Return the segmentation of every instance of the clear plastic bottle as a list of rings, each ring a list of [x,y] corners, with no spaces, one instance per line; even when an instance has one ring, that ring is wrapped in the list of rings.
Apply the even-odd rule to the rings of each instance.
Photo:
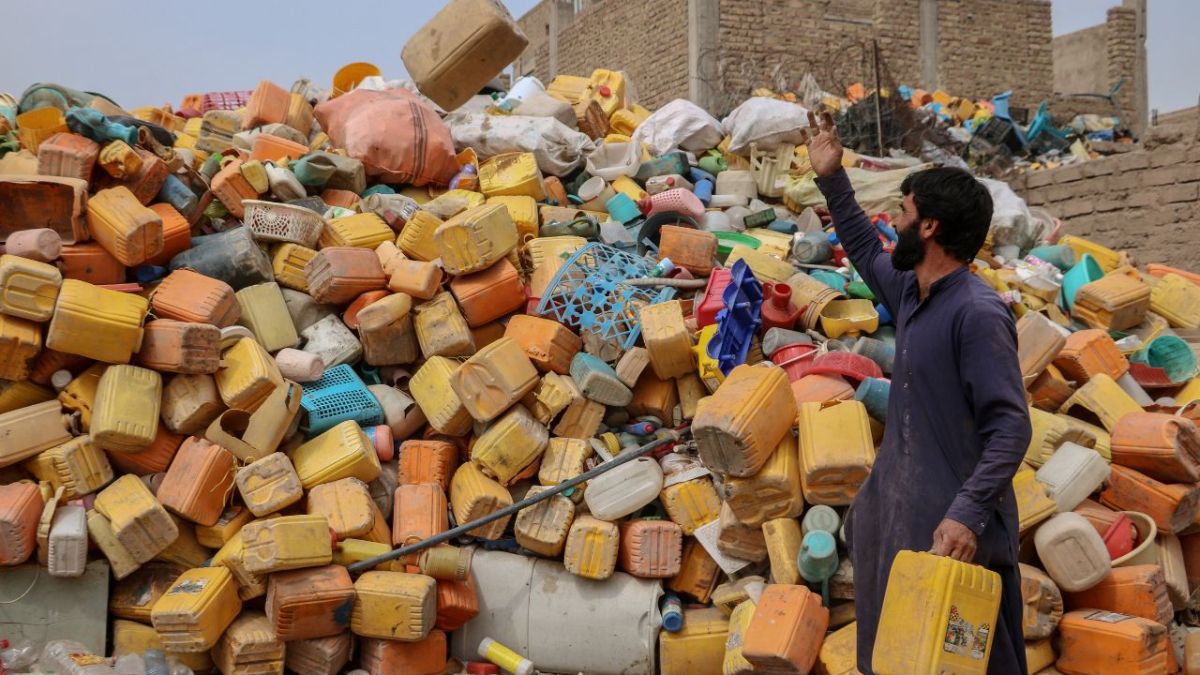
[[[38,645],[28,640],[23,639],[12,642],[5,640],[0,640],[0,668],[12,672],[22,672],[30,669],[38,659],[39,652]]]
[[[38,665],[38,670],[46,670],[64,675],[117,675],[117,671],[110,667],[108,658],[93,654],[81,643],[71,640],[56,640],[47,643],[41,654]]]
[[[170,675],[171,669],[168,667],[166,654],[162,650],[154,649],[149,649],[143,655],[145,662],[145,675]]]

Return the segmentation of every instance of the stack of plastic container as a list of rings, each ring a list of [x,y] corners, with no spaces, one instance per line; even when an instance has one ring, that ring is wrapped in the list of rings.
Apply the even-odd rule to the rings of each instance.
[[[870,471],[886,422],[895,330],[826,230],[797,231],[804,218],[773,202],[779,164],[727,152],[728,143],[661,152],[639,147],[626,168],[604,166],[648,118],[624,73],[597,69],[590,77],[556,76],[541,95],[602,146],[582,168],[554,176],[535,153],[439,152],[458,169],[442,181],[399,181],[356,147],[337,148],[320,125],[327,105],[264,80],[247,96],[196,96],[187,109],[123,111],[104,98],[58,108],[22,108],[15,126],[32,175],[1,174],[0,241],[0,565],[40,565],[54,578],[80,577],[90,556],[110,569],[111,644],[85,664],[98,674],[139,658],[182,671],[338,673],[354,664],[372,673],[489,672],[485,659],[511,672],[855,672],[853,578],[841,538],[841,519]],[[1200,574],[1200,387],[1193,348],[1200,326],[1200,276],[1184,270],[1121,267],[1116,251],[1069,236],[1004,265],[986,247],[972,270],[1011,301],[1035,433],[1014,483],[1020,513],[1028,662],[1033,672],[1053,666],[1063,673],[1154,672],[1200,664],[1200,638],[1185,627]],[[885,606],[876,663],[878,672],[983,672],[947,635],[946,618],[928,610],[953,601],[966,622],[994,618],[999,586],[980,568],[908,553],[895,566],[903,581]],[[434,546],[351,573],[347,567],[497,513],[600,466],[612,470]],[[460,96],[436,68],[421,70],[418,83],[440,103]],[[40,664],[53,669],[79,645],[50,642]],[[653,452],[619,465],[614,461],[655,440]],[[442,125],[431,107],[412,99],[426,122]],[[507,25],[479,2],[488,30]]]

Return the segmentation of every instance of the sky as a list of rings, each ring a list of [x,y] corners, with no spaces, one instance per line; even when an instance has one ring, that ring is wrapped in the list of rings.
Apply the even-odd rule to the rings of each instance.
[[[103,3],[80,0],[5,1],[2,11],[11,27],[40,27],[6,31],[0,67],[0,91],[18,96],[32,82],[53,82],[106,95],[128,108],[169,103],[177,107],[186,93],[250,89],[261,79],[269,79],[286,87],[301,75],[327,86],[338,67],[361,60],[377,64],[388,78],[405,77],[399,54],[405,42],[446,3],[439,0],[291,0],[287,3],[250,0],[204,0],[200,3],[127,0]],[[1200,24],[1200,3],[1196,0],[1149,0],[1148,49],[1150,106],[1164,112],[1195,105],[1200,91],[1200,44],[1193,33]],[[1119,4],[1119,0],[1052,0],[1054,34],[1063,34],[1103,22],[1107,8]],[[504,0],[515,17],[533,7],[537,0]]]

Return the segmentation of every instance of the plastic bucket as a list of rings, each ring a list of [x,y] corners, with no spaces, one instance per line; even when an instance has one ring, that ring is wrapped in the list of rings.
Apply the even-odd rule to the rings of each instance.
[[[1082,286],[1102,278],[1104,273],[1097,261],[1090,254],[1084,253],[1074,266],[1063,275],[1061,295],[1062,304],[1068,311],[1072,308],[1077,292]]]
[[[536,94],[545,92],[545,85],[538,78],[531,76],[526,76],[517,80],[511,89],[507,93],[506,99],[518,101],[523,101]]]
[[[36,154],[41,143],[57,133],[69,131],[63,112],[57,108],[51,107],[44,107],[20,114],[16,118],[19,138],[23,146],[31,152]]]
[[[1160,335],[1149,342],[1146,346],[1129,357],[1130,362],[1143,364],[1150,367],[1163,370],[1170,385],[1182,384],[1197,374],[1197,360],[1194,352],[1188,343],[1175,335]]]
[[[1030,255],[1053,265],[1063,271],[1069,270],[1076,262],[1075,251],[1066,245],[1045,245],[1036,247],[1030,251]]]
[[[1132,551],[1112,561],[1113,567],[1137,565],[1153,565],[1158,563],[1157,548],[1155,541],[1157,537],[1157,527],[1154,521],[1147,515],[1139,512],[1123,511],[1133,523],[1138,532],[1139,542]]]
[[[351,91],[366,77],[382,75],[382,71],[374,64],[367,62],[353,62],[342,67],[333,75],[331,99]]]
[[[795,382],[804,377],[811,366],[817,348],[812,344],[797,343],[783,347],[774,352],[771,357],[772,362],[784,370],[790,382]]]

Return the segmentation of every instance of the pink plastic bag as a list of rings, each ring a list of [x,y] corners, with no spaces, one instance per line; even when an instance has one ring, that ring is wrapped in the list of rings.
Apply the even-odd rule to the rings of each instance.
[[[346,149],[350,157],[361,161],[369,175],[379,177],[387,183],[421,186],[428,184],[446,185],[459,169],[450,130],[433,110],[404,88],[379,91],[356,89],[349,93],[319,104],[314,111],[314,115],[335,146]]]

